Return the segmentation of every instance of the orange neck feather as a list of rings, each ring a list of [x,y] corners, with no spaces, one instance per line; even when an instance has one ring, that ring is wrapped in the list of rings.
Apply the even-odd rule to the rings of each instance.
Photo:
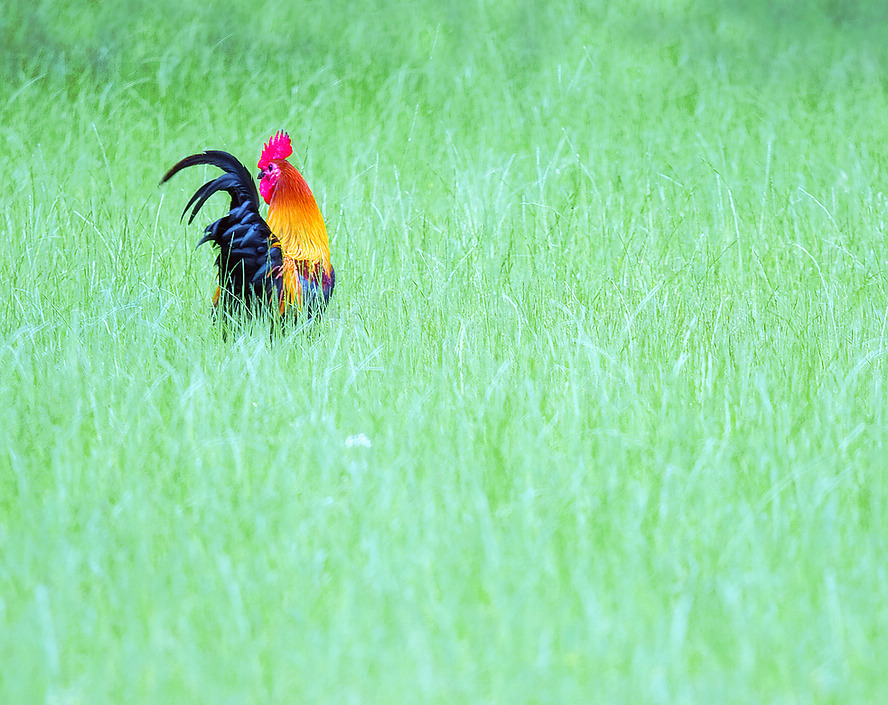
[[[331,269],[329,243],[324,221],[314,197],[302,175],[288,162],[280,160],[281,171],[276,188],[269,204],[267,223],[280,240],[283,256],[298,260],[306,260],[312,262],[321,262],[324,272],[329,275]]]

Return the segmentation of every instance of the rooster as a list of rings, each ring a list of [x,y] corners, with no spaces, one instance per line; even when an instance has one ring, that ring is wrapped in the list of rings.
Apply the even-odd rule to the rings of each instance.
[[[309,322],[326,308],[335,286],[335,273],[331,263],[328,238],[324,221],[313,195],[302,175],[287,160],[293,152],[289,135],[280,130],[265,144],[258,163],[259,192],[247,168],[233,156],[225,151],[211,150],[186,157],[169,169],[162,179],[163,184],[181,170],[196,165],[210,165],[220,168],[225,173],[209,181],[194,193],[182,213],[182,219],[193,205],[188,224],[192,222],[209,197],[220,191],[226,191],[231,199],[229,213],[208,226],[197,246],[210,241],[220,249],[216,262],[219,284],[213,299],[214,309],[230,316],[267,310],[284,320]],[[267,219],[263,219],[259,212],[259,194],[268,205]]]

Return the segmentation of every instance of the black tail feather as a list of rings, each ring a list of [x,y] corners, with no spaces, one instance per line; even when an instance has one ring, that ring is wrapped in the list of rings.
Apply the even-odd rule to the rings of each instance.
[[[229,213],[208,226],[197,246],[210,241],[220,249],[217,261],[221,293],[219,306],[229,314],[241,309],[251,311],[268,304],[276,307],[281,295],[282,256],[279,243],[258,211],[259,195],[251,175],[245,166],[229,153],[218,150],[209,150],[199,154],[191,155],[179,161],[160,179],[163,184],[181,170],[192,166],[209,165],[222,169],[225,173],[207,182],[194,193],[182,213],[182,219],[191,208],[190,224],[209,198],[217,192],[224,191],[231,197]]]

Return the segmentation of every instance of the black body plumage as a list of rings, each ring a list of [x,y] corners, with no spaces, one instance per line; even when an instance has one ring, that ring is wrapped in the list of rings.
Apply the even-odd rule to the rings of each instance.
[[[269,305],[276,309],[281,298],[283,260],[279,242],[259,212],[259,193],[248,169],[232,155],[220,150],[210,150],[186,157],[170,168],[161,180],[163,184],[181,170],[195,165],[213,165],[226,172],[207,182],[196,191],[183,210],[182,218],[192,209],[188,221],[189,225],[208,199],[219,191],[227,192],[231,199],[229,213],[208,226],[197,246],[210,241],[220,249],[216,264],[218,268],[220,288],[218,306],[222,311],[231,314],[239,311],[254,312]]]

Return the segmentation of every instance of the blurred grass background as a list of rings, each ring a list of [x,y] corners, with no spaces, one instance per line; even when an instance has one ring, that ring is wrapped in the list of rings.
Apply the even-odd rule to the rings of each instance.
[[[209,5],[112,1],[10,3],[0,8],[0,277],[9,284],[0,312],[0,702],[469,702],[879,702],[887,694],[879,656],[886,648],[885,398],[887,10],[866,2],[452,3]],[[333,306],[318,337],[245,335],[225,342],[211,324],[212,255],[192,248],[200,229],[177,223],[198,175],[157,188],[158,179],[179,157],[206,148],[226,148],[253,168],[263,141],[281,127],[294,137],[295,156],[326,216],[338,282]]]

